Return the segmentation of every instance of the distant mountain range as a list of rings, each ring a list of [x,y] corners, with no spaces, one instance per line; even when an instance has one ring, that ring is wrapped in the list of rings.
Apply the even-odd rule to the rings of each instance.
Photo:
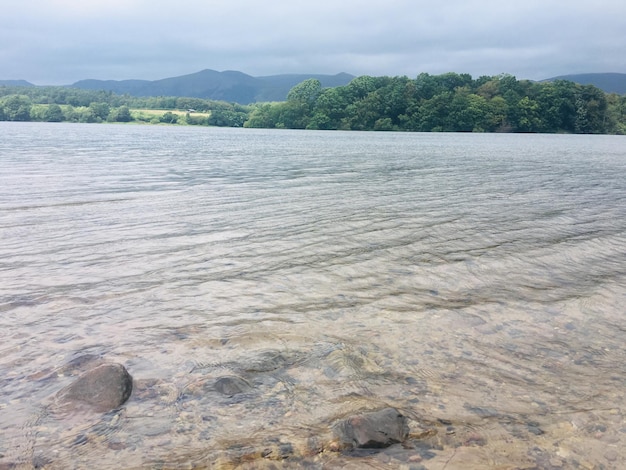
[[[217,71],[208,69],[191,74],[152,81],[146,80],[81,80],[67,87],[95,90],[103,90],[134,96],[176,96],[193,97],[246,104],[256,102],[283,101],[292,87],[306,79],[313,78],[319,79],[323,87],[333,87],[347,85],[355,76],[345,73],[333,75],[309,74],[289,74],[254,77],[238,71]],[[542,81],[567,80],[585,85],[591,84],[608,93],[626,94],[626,74],[618,73],[592,73],[586,74],[565,75],[547,79]],[[0,85],[17,86],[36,86],[24,80],[0,80]]]
[[[544,80],[545,81],[566,80],[584,85],[593,85],[607,93],[626,94],[626,74],[622,73],[591,73],[587,74],[575,74],[559,76]]]
[[[70,85],[75,88],[112,91],[121,94],[128,94],[134,96],[180,96],[236,102],[242,104],[248,104],[254,102],[283,101],[292,87],[306,79],[313,78],[319,79],[323,87],[334,87],[348,84],[355,76],[345,73],[335,75],[303,74],[281,75],[254,77],[238,71],[227,71],[221,72],[207,69],[196,73],[153,81],[141,80],[104,81],[100,80],[82,80]]]
[[[333,87],[345,85],[351,81],[355,76],[345,73],[340,73],[335,75],[313,74],[288,74],[254,77],[238,71],[226,71],[222,72],[207,69],[191,74],[151,81],[147,80],[102,80],[86,79],[67,86],[68,87],[91,90],[105,90],[120,94],[128,94],[132,96],[176,96],[193,97],[246,104],[254,102],[284,101],[290,89],[305,80],[312,78],[319,79],[323,87]],[[15,86],[36,86],[24,80],[0,80],[0,85]]]
[[[324,87],[332,87],[344,85],[350,82],[355,76],[344,73],[333,75],[300,74],[254,77],[238,71],[227,71],[221,72],[207,69],[196,73],[153,81],[141,80],[104,81],[100,80],[82,80],[71,85],[75,88],[112,91],[121,94],[128,94],[134,96],[178,96],[193,97],[246,104],[254,102],[279,101],[284,101],[290,89],[297,84],[309,78],[318,78]]]
[[[34,86],[33,84],[25,80],[0,80],[0,86],[25,86],[29,87]]]

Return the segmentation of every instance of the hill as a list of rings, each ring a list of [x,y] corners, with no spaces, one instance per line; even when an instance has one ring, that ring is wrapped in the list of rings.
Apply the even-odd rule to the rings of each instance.
[[[119,94],[127,94],[140,97],[155,96],[169,96],[192,97],[247,104],[260,101],[281,101],[286,99],[287,94],[292,87],[305,80],[311,78],[318,78],[324,87],[332,87],[344,85],[350,82],[355,76],[344,73],[334,75],[304,74],[295,74],[254,77],[238,71],[228,71],[220,72],[213,70],[207,69],[196,73],[152,81],[142,80],[80,80],[69,87],[83,89],[112,91]]]
[[[20,86],[31,87],[35,86],[35,85],[25,80],[0,80],[0,86]]]
[[[616,93],[621,95],[626,94],[626,74],[622,73],[590,73],[586,74],[575,74],[559,76],[547,79],[542,81],[550,82],[557,80],[566,80],[583,85],[593,85],[607,93]]]

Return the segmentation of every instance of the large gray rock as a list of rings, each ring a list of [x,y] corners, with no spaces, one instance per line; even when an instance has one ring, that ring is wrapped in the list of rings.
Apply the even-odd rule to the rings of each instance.
[[[387,447],[393,444],[402,442],[408,437],[409,429],[406,417],[393,408],[386,408],[379,411],[365,413],[351,416],[346,419],[339,421],[334,427],[334,431],[344,447],[367,448],[382,448]]]
[[[85,405],[98,412],[106,412],[119,407],[128,400],[131,394],[133,384],[132,377],[121,364],[103,364],[81,374],[72,384],[60,391],[57,397],[63,407],[68,408],[74,404],[78,406]]]

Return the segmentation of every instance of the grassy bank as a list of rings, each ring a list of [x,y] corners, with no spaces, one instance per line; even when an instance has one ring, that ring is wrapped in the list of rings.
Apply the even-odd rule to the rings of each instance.
[[[208,112],[204,112],[158,109],[132,109],[131,107],[130,112],[133,121],[155,124],[163,123],[164,124],[201,124],[205,123],[212,113]]]

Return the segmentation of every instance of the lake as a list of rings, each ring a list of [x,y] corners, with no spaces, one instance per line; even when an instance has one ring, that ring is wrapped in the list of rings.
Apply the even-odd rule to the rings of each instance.
[[[626,139],[619,136],[338,132],[2,122],[0,130],[0,468],[403,468],[407,469],[536,468],[625,468],[626,454]],[[134,378],[133,396],[120,408],[108,413],[57,415],[51,408],[55,395],[84,369],[103,361],[122,363]],[[409,419],[410,440],[378,451],[337,452],[332,448],[334,423],[351,414],[393,406]],[[214,384],[224,376],[238,380],[243,389],[223,394]]]

